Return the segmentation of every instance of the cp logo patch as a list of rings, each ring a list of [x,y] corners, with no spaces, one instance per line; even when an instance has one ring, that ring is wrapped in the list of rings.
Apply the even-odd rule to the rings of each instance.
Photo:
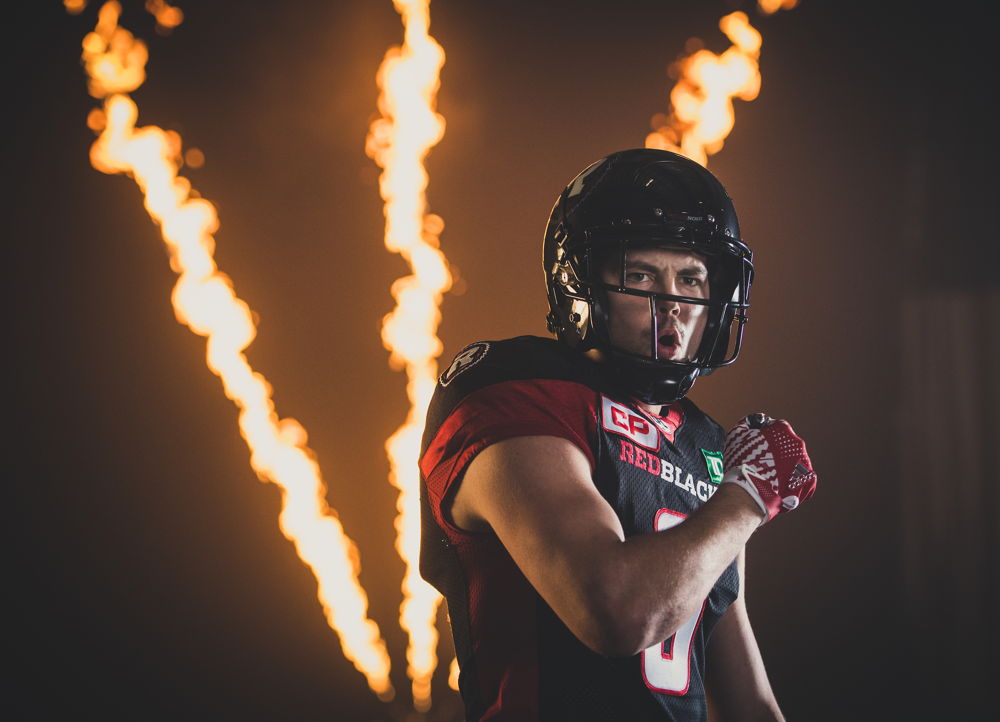
[[[646,419],[625,406],[614,401],[602,395],[602,424],[604,429],[628,437],[638,444],[648,449],[655,451],[659,449],[659,435],[656,428]]]
[[[451,383],[459,374],[478,363],[484,358],[488,351],[490,346],[488,342],[478,342],[469,345],[457,354],[448,368],[443,372],[439,378],[439,383],[444,387]]]

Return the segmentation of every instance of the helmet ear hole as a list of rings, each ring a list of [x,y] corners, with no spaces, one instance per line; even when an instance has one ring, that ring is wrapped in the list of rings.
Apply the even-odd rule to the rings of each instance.
[[[586,301],[580,300],[573,300],[568,320],[576,327],[581,338],[585,338],[589,329],[590,315],[590,306]]]

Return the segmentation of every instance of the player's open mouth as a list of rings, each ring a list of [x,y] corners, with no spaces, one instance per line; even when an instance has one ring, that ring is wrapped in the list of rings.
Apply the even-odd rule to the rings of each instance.
[[[678,345],[678,336],[674,333],[667,333],[660,336],[658,340],[659,352],[660,356],[669,356],[676,352]]]

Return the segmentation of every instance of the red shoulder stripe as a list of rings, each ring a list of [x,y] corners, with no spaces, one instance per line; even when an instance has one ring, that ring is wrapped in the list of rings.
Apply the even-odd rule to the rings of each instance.
[[[597,393],[585,385],[569,381],[546,379],[533,379],[501,382],[475,391],[460,402],[443,423],[420,460],[421,472],[426,482],[430,504],[437,522],[446,528],[461,532],[440,515],[441,503],[476,455],[490,445],[509,438],[541,435],[562,437],[577,445],[587,457],[592,469],[596,465],[593,448],[597,438]]]

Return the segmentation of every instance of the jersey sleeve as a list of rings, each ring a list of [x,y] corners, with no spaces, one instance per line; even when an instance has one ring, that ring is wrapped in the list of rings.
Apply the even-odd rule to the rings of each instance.
[[[425,480],[428,500],[435,518],[442,527],[461,532],[442,513],[442,504],[447,496],[457,490],[456,485],[475,456],[488,446],[506,439],[523,436],[554,436],[564,438],[573,443],[584,453],[593,469],[595,465],[594,448],[597,431],[595,392],[586,386],[572,381],[545,379],[503,381],[480,389],[468,395],[452,410],[429,443],[420,461],[421,472]]]

